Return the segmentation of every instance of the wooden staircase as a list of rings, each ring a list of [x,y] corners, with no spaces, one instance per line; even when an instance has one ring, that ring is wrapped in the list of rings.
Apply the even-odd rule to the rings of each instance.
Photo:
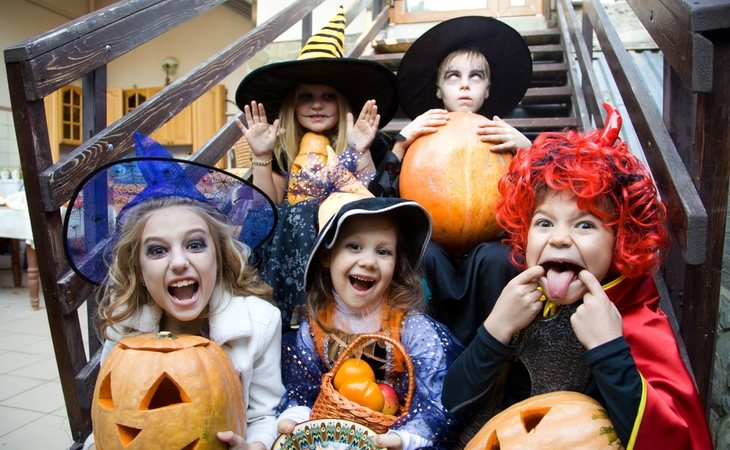
[[[578,128],[578,121],[573,113],[573,88],[569,81],[564,40],[558,28],[548,28],[543,30],[528,31],[521,33],[530,50],[533,61],[533,72],[531,81],[527,91],[519,105],[504,119],[532,140],[538,134],[543,131],[555,131]],[[361,57],[382,63],[396,71],[405,52],[418,36],[414,36],[406,39],[391,40],[385,39],[376,39],[373,43],[373,53]],[[384,131],[395,134],[410,121],[400,109],[392,121],[384,127]]]
[[[4,50],[15,125],[46,308],[71,430],[78,448],[91,430],[90,413],[91,395],[99,367],[99,342],[90,343],[90,358],[86,358],[77,309],[86,301],[91,312],[95,311],[94,289],[69,270],[63,254],[61,206],[68,200],[78,181],[100,166],[127,155],[133,147],[132,136],[135,130],[149,135],[291,27],[299,23],[306,37],[312,30],[312,11],[324,0],[299,0],[229,45],[115,123],[106,127],[105,95],[94,95],[106,89],[106,64],[226,0],[131,0],[117,3]],[[523,101],[506,120],[531,138],[541,131],[601,126],[603,119],[591,66],[594,31],[606,56],[662,196],[667,203],[674,244],[662,274],[667,286],[667,309],[676,311],[703,400],[708,398],[723,246],[704,244],[723,242],[730,162],[727,114],[730,92],[726,74],[730,73],[730,50],[689,27],[715,26],[700,5],[691,7],[679,0],[627,0],[664,52],[668,65],[664,107],[665,121],[648,98],[599,1],[583,0],[583,25],[579,25],[570,0],[556,0],[557,27],[523,34],[533,55],[533,78]],[[43,98],[80,77],[83,81],[84,114],[83,133],[85,141],[61,162],[52,162]],[[358,58],[388,22],[389,3],[382,0],[357,0],[346,12],[348,22],[370,7],[374,19],[349,56]],[[213,165],[241,138],[236,125],[229,122],[191,157],[193,161]],[[384,54],[376,45],[376,53],[365,57],[391,65],[395,71],[408,42]],[[384,130],[396,133],[407,120],[402,112]],[[699,44],[711,47],[706,52],[695,52]],[[678,15],[684,20],[654,20]],[[714,44],[718,55],[709,61]],[[687,39],[673,40],[677,33]]]

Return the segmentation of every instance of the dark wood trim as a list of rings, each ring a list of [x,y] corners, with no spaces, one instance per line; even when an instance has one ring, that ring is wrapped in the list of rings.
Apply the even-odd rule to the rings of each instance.
[[[672,228],[678,237],[687,264],[700,264],[704,261],[707,232],[707,212],[669,134],[663,124],[660,114],[648,93],[630,57],[625,50],[602,5],[598,2],[586,1],[584,5],[584,14],[591,19],[597,37],[628,111],[658,186],[668,207],[669,218]]]
[[[29,49],[22,49],[17,46],[10,47],[6,52],[6,58],[11,57],[10,62],[20,62],[24,67],[26,97],[31,100],[39,99],[48,95],[61,87],[81,78],[87,73],[113,60],[155,37],[225,1],[223,0],[140,0],[132,2],[121,2],[109,6],[92,15],[93,19],[86,15],[59,28],[57,33],[49,32],[33,39]],[[87,20],[93,22],[90,30],[86,24]]]
[[[691,10],[688,4],[677,0],[652,1],[640,0],[626,0],[640,21],[644,24],[652,38],[663,51],[666,58],[685,83],[693,92],[708,92],[712,90],[713,59],[713,45],[711,41],[690,27],[697,22],[692,20]],[[730,12],[727,6],[721,6],[717,3],[719,8],[716,12],[727,16]],[[708,14],[702,14],[706,18]]]
[[[302,0],[285,9],[265,23],[255,28],[199,66],[193,71],[180,78],[119,120],[84,143],[68,155],[66,159],[45,170],[40,176],[41,185],[45,186],[44,207],[47,211],[57,209],[71,194],[77,182],[85,177],[96,167],[125,155],[133,148],[133,132],[137,131],[147,135],[169,120],[245,62],[284,31],[294,25],[323,0]],[[219,157],[226,150],[221,149]]]

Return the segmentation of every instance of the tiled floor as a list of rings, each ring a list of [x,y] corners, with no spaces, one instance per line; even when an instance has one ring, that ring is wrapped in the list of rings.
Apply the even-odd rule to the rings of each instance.
[[[68,422],[45,310],[42,297],[40,310],[35,311],[31,308],[26,288],[13,288],[9,269],[0,269],[0,449],[32,449],[54,450],[68,449],[73,442]],[[85,308],[80,315],[85,319]]]

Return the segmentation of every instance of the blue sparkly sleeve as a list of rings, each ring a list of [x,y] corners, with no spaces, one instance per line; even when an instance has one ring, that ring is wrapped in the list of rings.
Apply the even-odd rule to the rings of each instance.
[[[422,314],[407,314],[401,332],[401,341],[410,356],[414,366],[416,387],[409,414],[390,427],[395,430],[404,430],[430,440],[437,447],[444,447],[446,443],[454,439],[456,424],[454,416],[445,409],[441,401],[441,396],[444,378],[448,368],[463,349],[461,345],[443,325]],[[408,376],[404,376],[398,383],[399,393],[405,393],[406,383]]]
[[[293,406],[305,406],[311,408],[320,390],[321,380],[325,372],[312,340],[308,324],[305,320],[301,325],[298,331],[285,334],[282,340],[282,379],[286,390],[278,408],[278,414]]]

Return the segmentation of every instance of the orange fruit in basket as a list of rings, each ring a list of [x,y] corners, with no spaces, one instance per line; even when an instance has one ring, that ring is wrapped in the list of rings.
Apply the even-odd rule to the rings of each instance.
[[[350,358],[343,363],[335,374],[333,382],[335,389],[339,390],[343,384],[362,379],[373,381],[375,381],[375,375],[373,370],[368,363],[361,359],[357,358]]]
[[[364,378],[360,378],[342,384],[338,390],[339,393],[349,400],[359,404],[360,405],[379,412],[383,410],[385,399],[378,385],[372,380]]]

